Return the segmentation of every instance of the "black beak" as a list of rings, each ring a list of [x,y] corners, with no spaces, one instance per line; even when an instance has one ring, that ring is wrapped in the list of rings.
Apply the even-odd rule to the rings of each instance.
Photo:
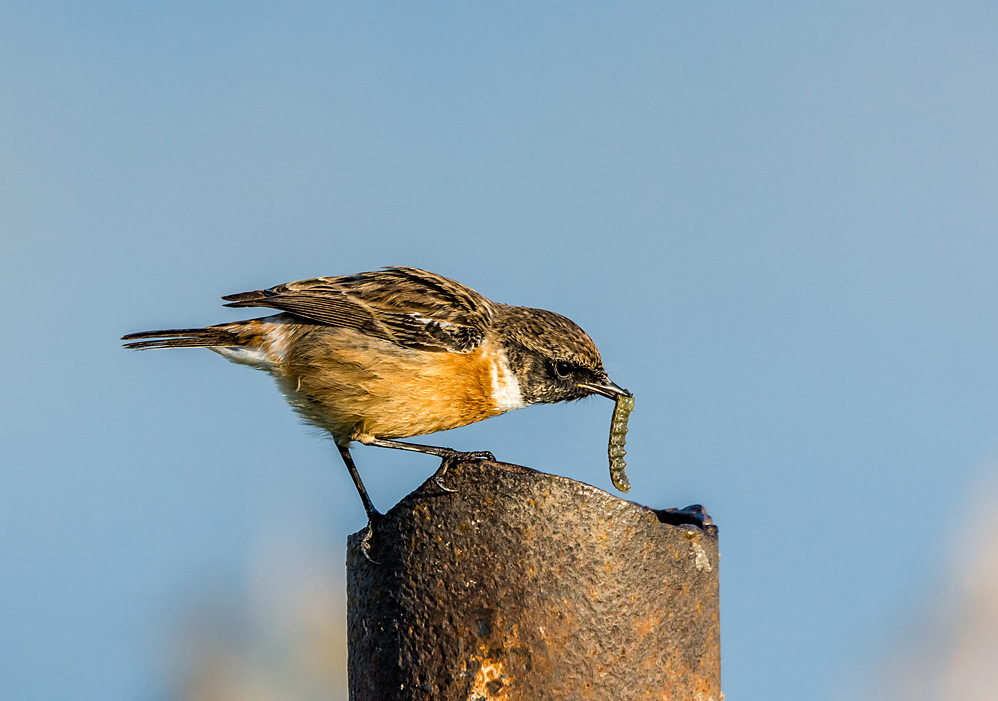
[[[601,384],[589,383],[584,382],[576,384],[579,387],[611,399],[615,399],[619,396],[632,396],[629,391],[618,386],[606,376]]]

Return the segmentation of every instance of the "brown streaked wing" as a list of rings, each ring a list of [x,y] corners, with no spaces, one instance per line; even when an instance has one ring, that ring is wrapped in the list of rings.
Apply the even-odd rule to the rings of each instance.
[[[315,278],[283,284],[272,288],[222,297],[229,307],[266,307],[280,310],[326,325],[357,329],[366,334],[394,342],[402,346],[432,351],[469,352],[480,344],[493,316],[494,304],[470,288],[442,276],[415,268],[394,267],[350,276]]]

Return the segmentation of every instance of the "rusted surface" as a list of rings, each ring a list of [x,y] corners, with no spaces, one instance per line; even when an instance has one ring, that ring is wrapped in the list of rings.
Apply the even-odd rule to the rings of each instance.
[[[441,481],[456,493],[445,492],[431,479],[402,501],[377,524],[370,552],[377,565],[362,557],[359,533],[348,542],[348,623],[350,694],[351,701],[430,700],[437,701],[627,699],[721,700],[720,677],[717,530],[700,507],[658,513],[579,482],[508,464],[471,461],[452,466]]]

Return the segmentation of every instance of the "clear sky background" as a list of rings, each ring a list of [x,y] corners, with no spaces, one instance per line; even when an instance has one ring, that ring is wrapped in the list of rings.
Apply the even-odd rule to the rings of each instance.
[[[220,306],[219,296],[310,276],[346,274],[394,264],[419,266],[458,279],[497,301],[553,309],[577,321],[598,342],[612,377],[637,395],[628,443],[632,499],[658,508],[703,503],[721,528],[723,688],[739,701],[826,698],[895,638],[907,614],[941,577],[947,545],[964,537],[966,501],[998,455],[998,198],[998,10],[992,2],[729,3],[112,3],[6,2],[0,10],[0,279],[5,296],[0,384],[0,698],[157,699],[169,694],[174,636],[194,601],[209,589],[238,609],[259,544],[278,532],[341,558],[346,535],[364,526],[364,513],[332,444],[298,423],[268,378],[201,350],[129,354],[116,341],[126,332],[217,323],[247,316]],[[594,401],[522,410],[433,439],[611,488],[604,454],[612,404]],[[360,447],[354,453],[377,504],[386,509],[434,471],[431,458]]]

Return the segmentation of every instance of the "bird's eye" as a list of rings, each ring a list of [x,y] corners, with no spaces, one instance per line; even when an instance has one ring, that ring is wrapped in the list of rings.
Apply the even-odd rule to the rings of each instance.
[[[561,378],[566,378],[572,375],[573,371],[572,366],[568,363],[559,361],[554,364],[554,369],[556,374]]]

